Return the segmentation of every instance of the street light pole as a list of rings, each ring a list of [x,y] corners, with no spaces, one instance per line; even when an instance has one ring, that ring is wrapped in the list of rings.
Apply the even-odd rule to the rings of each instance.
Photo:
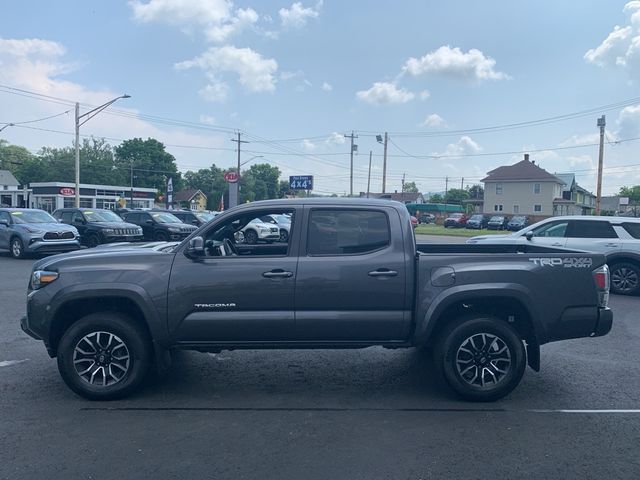
[[[81,115],[79,112],[79,103],[76,101],[75,110],[75,207],[79,209],[80,203],[80,167],[79,138],[80,126],[85,123],[106,108],[121,98],[130,98],[130,95],[124,94],[109,101]]]

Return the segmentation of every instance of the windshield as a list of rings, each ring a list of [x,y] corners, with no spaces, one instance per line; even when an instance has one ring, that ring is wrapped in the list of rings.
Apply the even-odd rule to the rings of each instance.
[[[483,217],[482,215],[473,215],[470,219],[471,220],[476,221],[480,221],[484,218]]]
[[[182,223],[178,218],[171,214],[167,213],[155,213],[151,214],[154,220],[159,223]]]
[[[516,223],[522,222],[525,221],[525,217],[520,216],[516,216],[511,219],[511,222]]]
[[[89,211],[83,211],[83,213],[88,222],[115,222],[122,223],[124,222],[119,216],[112,212],[107,210],[93,210]]]
[[[14,223],[19,224],[47,223],[58,223],[57,220],[50,215],[46,212],[41,210],[22,210],[20,211],[14,211],[10,212]]]
[[[207,222],[213,219],[214,217],[215,216],[207,213],[197,212],[198,213],[194,213],[194,214],[198,219],[199,220],[203,222]]]
[[[493,222],[500,222],[504,221],[504,217],[500,216],[493,216],[490,221]]]

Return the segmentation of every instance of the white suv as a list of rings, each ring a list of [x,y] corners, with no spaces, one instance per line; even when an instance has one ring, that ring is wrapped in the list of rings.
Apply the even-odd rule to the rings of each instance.
[[[546,219],[509,235],[489,235],[473,237],[466,242],[472,244],[502,244],[529,243],[542,246],[564,248],[605,254],[611,273],[611,292],[629,295],[640,293],[640,219],[623,217],[564,216]]]

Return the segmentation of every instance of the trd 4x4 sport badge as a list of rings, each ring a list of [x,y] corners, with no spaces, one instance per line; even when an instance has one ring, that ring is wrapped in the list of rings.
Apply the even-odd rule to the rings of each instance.
[[[587,257],[570,257],[568,258],[529,258],[528,260],[539,266],[548,266],[552,267],[561,266],[565,268],[588,268],[592,266],[593,262],[591,258]]]

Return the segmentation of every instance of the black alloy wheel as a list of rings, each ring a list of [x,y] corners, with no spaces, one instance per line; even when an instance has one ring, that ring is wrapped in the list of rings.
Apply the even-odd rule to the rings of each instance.
[[[88,315],[71,325],[63,335],[58,346],[57,364],[60,374],[69,388],[79,395],[92,400],[110,400],[127,396],[138,388],[145,377],[152,362],[152,348],[147,332],[136,324],[130,317],[115,312],[101,312]]]
[[[611,265],[610,284],[611,292],[616,294],[627,295],[637,295],[640,291],[640,269],[634,264],[626,262],[622,262]]]
[[[25,257],[24,246],[22,240],[18,237],[12,237],[10,244],[10,252],[13,258],[19,259]]]

